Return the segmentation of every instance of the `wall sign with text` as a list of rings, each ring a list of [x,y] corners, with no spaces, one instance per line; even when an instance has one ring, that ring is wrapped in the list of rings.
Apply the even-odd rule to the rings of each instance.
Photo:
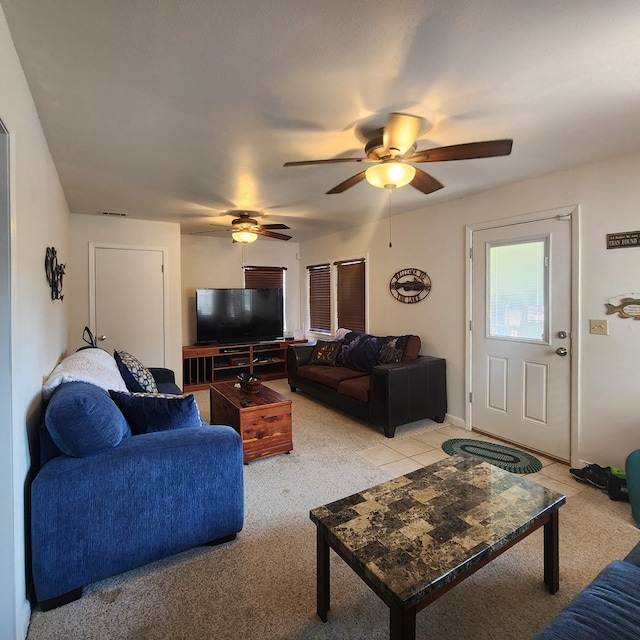
[[[640,247],[640,231],[630,231],[626,232],[607,234],[607,249],[629,248],[634,247]]]
[[[426,272],[416,268],[406,268],[395,273],[392,277],[389,284],[390,292],[394,298],[403,303],[415,303],[427,297],[431,290],[431,281]]]

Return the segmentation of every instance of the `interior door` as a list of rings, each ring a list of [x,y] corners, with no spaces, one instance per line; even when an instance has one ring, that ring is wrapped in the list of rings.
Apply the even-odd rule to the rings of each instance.
[[[571,230],[570,215],[475,231],[472,237],[472,315],[471,348],[472,360],[471,428],[563,460],[570,459],[571,353]]]
[[[163,250],[100,246],[93,248],[94,277],[90,280],[93,285],[91,324],[99,341],[97,345],[111,353],[116,349],[129,352],[148,367],[164,367],[166,362],[165,327],[164,259]]]

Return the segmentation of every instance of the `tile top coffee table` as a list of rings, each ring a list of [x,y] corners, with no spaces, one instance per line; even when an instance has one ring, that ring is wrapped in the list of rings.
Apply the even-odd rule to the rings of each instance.
[[[329,548],[333,549],[390,608],[390,640],[414,640],[416,614],[455,585],[540,527],[544,526],[544,581],[551,594],[557,592],[559,584],[558,510],[567,498],[525,478],[505,471],[474,458],[452,456],[436,463],[311,511],[310,516],[317,528],[317,613],[326,622],[329,608]]]
[[[258,459],[282,453],[288,453],[293,449],[291,400],[266,386],[260,385],[258,393],[248,393],[237,387],[234,381],[210,384],[210,397],[211,423],[229,425],[236,429],[242,438],[243,444],[243,460],[245,464]]]

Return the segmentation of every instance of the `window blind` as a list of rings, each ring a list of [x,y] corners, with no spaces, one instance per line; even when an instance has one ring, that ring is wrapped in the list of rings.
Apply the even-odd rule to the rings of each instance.
[[[365,332],[365,258],[348,260],[335,263],[337,271],[337,319],[339,328],[344,328]]]
[[[244,288],[277,288],[284,289],[284,275],[287,268],[283,267],[244,266]]]
[[[321,264],[307,267],[308,272],[309,310],[310,330],[315,331],[329,333],[331,332],[331,289],[330,268],[330,264]]]

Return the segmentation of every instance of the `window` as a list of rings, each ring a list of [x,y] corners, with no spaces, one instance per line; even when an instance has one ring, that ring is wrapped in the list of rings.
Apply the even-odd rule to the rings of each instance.
[[[487,337],[514,340],[537,341],[546,341],[548,317],[547,291],[548,293],[547,246],[546,238],[509,243],[489,244],[488,249]]]
[[[278,288],[283,290],[283,303],[286,310],[286,300],[285,277],[286,267],[244,266],[244,288],[248,289],[271,288],[269,289]],[[283,330],[287,331],[287,316],[284,312],[284,323]]]
[[[345,328],[365,332],[365,258],[344,261],[336,262],[337,280],[337,322],[338,328]]]
[[[286,267],[272,267],[250,266],[244,266],[244,288],[279,288],[284,289],[284,278]]]
[[[324,333],[331,333],[331,289],[330,264],[307,266],[308,276],[309,308],[309,330]]]

